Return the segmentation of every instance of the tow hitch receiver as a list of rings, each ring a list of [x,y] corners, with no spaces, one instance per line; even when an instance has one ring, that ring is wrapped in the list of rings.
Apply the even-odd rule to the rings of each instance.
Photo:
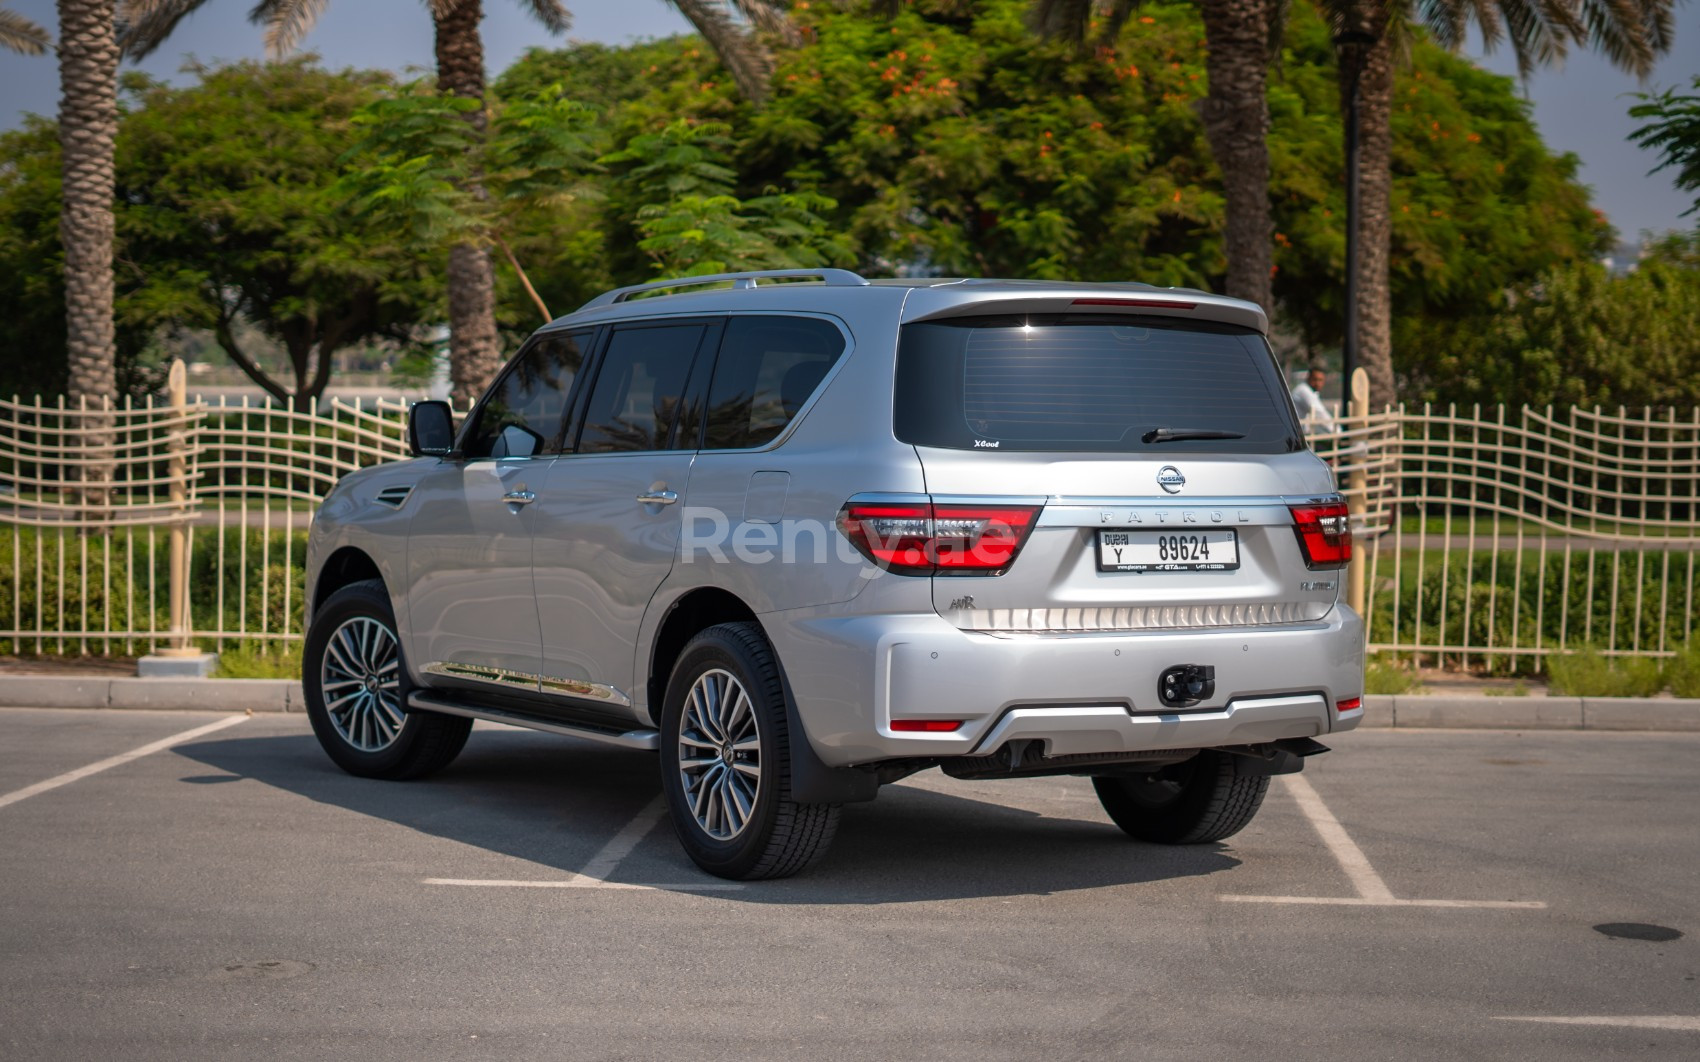
[[[1209,665],[1188,664],[1168,668],[1161,673],[1158,684],[1158,696],[1162,704],[1168,707],[1181,708],[1191,707],[1214,695],[1214,667]]]

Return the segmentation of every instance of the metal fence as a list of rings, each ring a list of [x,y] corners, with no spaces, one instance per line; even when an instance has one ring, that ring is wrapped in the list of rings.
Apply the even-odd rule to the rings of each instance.
[[[1362,540],[1370,649],[1406,651],[1427,662],[1514,672],[1534,670],[1543,656],[1586,645],[1609,655],[1671,656],[1693,637],[1696,596],[1696,553],[1700,548],[1700,411],[1628,411],[1431,407],[1387,410],[1377,417],[1397,426],[1385,445],[1397,451],[1396,501],[1381,533]]]
[[[306,533],[318,503],[343,474],[364,466],[406,457],[405,420],[408,402],[398,397],[370,404],[189,401],[180,366],[174,366],[167,397],[70,409],[61,402],[0,401],[0,640],[0,652],[131,656],[195,643],[220,651],[233,642],[277,643],[301,638]]]
[[[1311,446],[1332,465],[1352,507],[1360,540],[1347,594],[1369,619],[1369,648],[1449,666],[1531,672],[1545,655],[1588,644],[1610,655],[1671,655],[1693,636],[1700,526],[1700,412],[1397,408],[1368,413],[1362,393],[1332,430],[1313,433]],[[61,402],[0,402],[0,653],[132,655],[191,642],[219,650],[234,642],[272,644],[301,638],[305,537],[315,507],[341,475],[357,468],[406,456],[404,399],[368,405],[188,401],[178,370],[168,400],[70,409]]]

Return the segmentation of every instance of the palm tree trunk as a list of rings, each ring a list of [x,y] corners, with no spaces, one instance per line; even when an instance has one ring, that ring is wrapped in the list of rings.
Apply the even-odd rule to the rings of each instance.
[[[453,399],[459,404],[468,404],[479,396],[501,367],[501,354],[495,319],[494,269],[488,249],[465,242],[450,249],[447,277],[450,335],[450,371]],[[446,14],[434,18],[438,87],[442,91],[483,101],[485,91],[485,76],[479,24],[482,18],[481,0],[463,0]],[[487,128],[487,115],[482,107],[466,117],[481,136]]]
[[[1255,302],[1272,313],[1273,227],[1269,200],[1268,111],[1266,84],[1271,0],[1202,0],[1202,14],[1207,44],[1208,93],[1203,104],[1203,121],[1209,146],[1222,174],[1226,205],[1224,251],[1226,258],[1226,294]]]
[[[63,197],[60,230],[64,261],[70,406],[109,410],[116,389],[115,368],[113,249],[114,145],[117,128],[116,81],[119,53],[115,32],[114,0],[58,0],[59,60],[62,91],[60,114]],[[91,506],[102,505],[114,472],[110,462],[81,466],[84,499]],[[111,417],[98,414],[83,418],[85,455],[110,452]]]
[[[1359,239],[1357,270],[1358,314],[1358,358],[1369,379],[1372,408],[1397,401],[1392,355],[1390,282],[1392,155],[1390,120],[1394,72],[1394,47],[1388,33],[1388,5],[1373,2],[1361,5],[1356,24],[1376,37],[1373,45],[1348,45],[1341,49],[1342,114],[1350,112],[1347,97],[1355,63],[1359,79],[1359,212],[1356,226]]]

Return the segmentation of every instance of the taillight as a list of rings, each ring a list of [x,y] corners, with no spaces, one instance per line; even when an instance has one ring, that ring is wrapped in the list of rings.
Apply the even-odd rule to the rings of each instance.
[[[891,729],[896,732],[945,733],[956,731],[963,723],[959,720],[925,720],[908,719],[904,720],[892,720]]]
[[[1298,541],[1307,566],[1312,569],[1341,567],[1349,563],[1352,553],[1352,539],[1347,506],[1343,503],[1290,506]]]
[[[846,503],[839,516],[839,528],[864,556],[884,569],[912,574],[929,574],[935,565],[926,556],[931,533],[931,504],[906,505]]]
[[[1361,697],[1354,697],[1352,698],[1342,699],[1336,702],[1336,711],[1342,714],[1360,709],[1362,705]]]
[[[1012,564],[1036,521],[1041,506],[868,502],[850,501],[840,512],[838,525],[850,542],[873,563],[894,573],[911,575],[950,574],[1000,574]]]

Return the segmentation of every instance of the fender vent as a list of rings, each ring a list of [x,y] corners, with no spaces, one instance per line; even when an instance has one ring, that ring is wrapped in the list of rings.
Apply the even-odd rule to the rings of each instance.
[[[398,510],[405,504],[414,489],[413,485],[395,485],[382,488],[375,496],[374,500],[379,504]]]

